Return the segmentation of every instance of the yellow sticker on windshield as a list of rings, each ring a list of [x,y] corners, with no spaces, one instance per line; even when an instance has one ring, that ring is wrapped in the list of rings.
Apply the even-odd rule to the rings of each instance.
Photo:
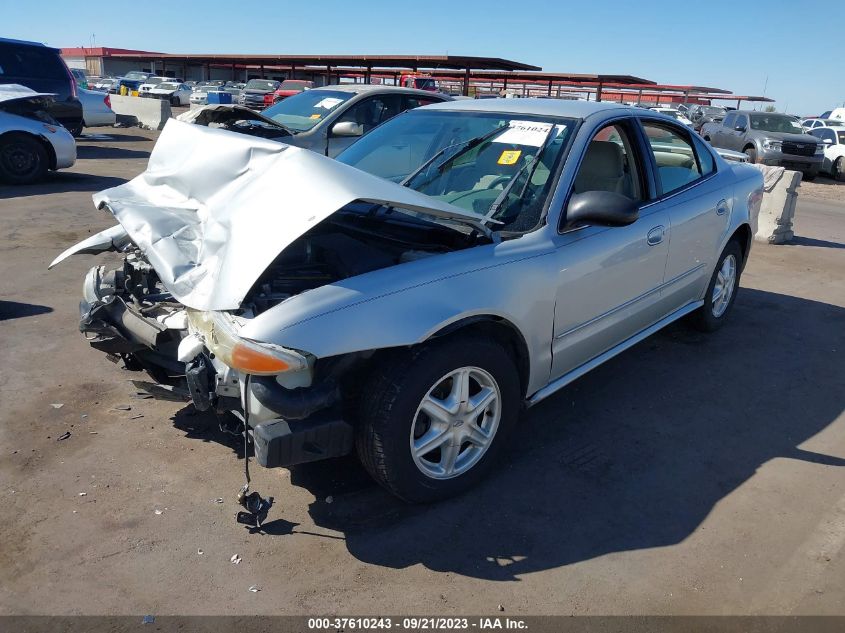
[[[515,164],[518,160],[521,154],[521,150],[507,150],[503,151],[498,160],[497,163],[501,165],[511,165]]]
[[[310,119],[317,119],[321,118],[321,114],[317,113],[310,115]]]

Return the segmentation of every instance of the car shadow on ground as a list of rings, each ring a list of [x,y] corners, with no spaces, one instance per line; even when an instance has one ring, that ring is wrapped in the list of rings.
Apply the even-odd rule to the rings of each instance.
[[[845,249],[845,244],[837,242],[832,242],[827,240],[823,240],[799,236],[795,236],[793,239],[784,244],[788,246],[807,246],[828,248],[841,249]]]
[[[78,159],[102,159],[111,160],[118,159],[149,158],[151,151],[128,149],[120,147],[99,146],[77,145],[77,155]]]
[[[845,468],[845,459],[802,449],[798,446],[830,425],[845,408],[845,309],[827,304],[758,290],[742,289],[730,321],[719,332],[707,336],[676,323],[582,378],[524,414],[505,459],[486,483],[455,499],[427,506],[408,506],[374,484],[353,457],[292,467],[291,484],[307,488],[316,498],[308,510],[316,526],[342,532],[349,552],[361,562],[398,569],[415,565],[489,580],[514,581],[522,574],[559,567],[611,553],[675,545],[690,536],[718,503],[774,458],[797,459],[825,467]],[[270,523],[266,533],[285,536],[295,526]]]
[[[40,315],[52,312],[53,308],[48,306],[4,300],[0,300],[0,321]]]
[[[30,196],[41,196],[47,194],[69,192],[95,192],[125,183],[127,179],[107,176],[98,176],[80,173],[58,171],[60,172],[49,172],[42,181],[30,185],[4,186],[0,185],[0,200]]]
[[[101,131],[93,132],[90,128],[81,136],[76,138],[77,144],[81,142],[105,142],[116,143],[139,142],[148,142],[153,140],[145,136],[125,134],[115,134],[111,128],[105,128]]]

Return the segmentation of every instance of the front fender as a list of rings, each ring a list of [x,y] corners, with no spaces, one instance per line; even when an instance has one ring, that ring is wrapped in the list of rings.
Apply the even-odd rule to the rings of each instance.
[[[458,320],[482,316],[490,316],[508,321],[524,338],[529,354],[529,389],[536,390],[548,381],[551,358],[550,339],[553,327],[555,271],[549,260],[550,250],[507,257],[499,264],[494,255],[487,265],[463,270],[424,260],[377,271],[322,287],[292,298],[253,319],[241,331],[242,336],[307,352],[321,358],[362,351],[416,345]],[[441,274],[426,279],[423,270],[425,264],[436,267]],[[453,257],[471,259],[467,251],[433,258],[448,261]],[[490,250],[496,247],[490,246],[472,250]],[[405,278],[404,288],[395,284]]]

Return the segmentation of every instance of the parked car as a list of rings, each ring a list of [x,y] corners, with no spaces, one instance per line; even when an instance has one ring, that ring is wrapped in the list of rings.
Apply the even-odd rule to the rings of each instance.
[[[401,112],[424,105],[450,100],[448,96],[413,89],[367,84],[349,84],[315,88],[287,98],[260,113],[235,105],[211,105],[182,114],[178,118],[183,121],[212,126],[279,141],[318,152],[333,157],[372,129]]]
[[[158,84],[142,95],[146,97],[163,99],[168,100],[171,105],[176,106],[182,106],[190,104],[190,98],[193,93],[190,87],[183,83],[165,81]]]
[[[837,180],[845,180],[845,126],[840,126],[836,127],[819,127],[812,130],[808,133],[820,140],[824,148],[824,159],[821,167],[821,171]]]
[[[809,131],[816,128],[829,127],[841,127],[845,126],[845,121],[834,119],[809,118],[801,121],[801,124],[805,131]]]
[[[665,106],[657,106],[649,108],[649,109],[674,118],[683,124],[693,128],[693,123],[678,109]]]
[[[139,96],[142,96],[147,93],[160,84],[164,82],[181,84],[181,79],[177,78],[162,76],[154,76],[149,78],[139,86]]]
[[[89,87],[87,75],[83,69],[71,68],[70,71],[76,82],[79,88],[88,89]]]
[[[165,126],[144,173],[127,183],[95,195],[95,204],[114,213],[119,224],[63,252],[52,265],[77,252],[124,251],[126,260],[114,273],[96,265],[85,278],[81,328],[94,348],[123,357],[129,368],[148,368],[158,379],[191,393],[196,408],[236,413],[260,464],[271,467],[335,457],[355,450],[372,476],[393,493],[408,501],[429,501],[457,494],[485,477],[508,444],[522,408],[540,402],[583,374],[682,316],[706,332],[728,321],[751,245],[763,189],[763,174],[747,164],[727,164],[693,132],[670,117],[617,104],[534,99],[442,101],[389,119],[333,160],[299,148],[173,121]]]
[[[116,78],[99,78],[93,85],[93,90],[103,91],[111,93],[115,92],[118,81]]]
[[[207,93],[210,91],[215,91],[219,89],[218,86],[212,85],[199,85],[194,88],[189,96],[189,103],[193,105],[207,105]]]
[[[706,140],[715,146],[746,153],[750,161],[802,171],[804,179],[810,181],[816,177],[824,159],[824,146],[813,136],[806,133],[799,122],[790,116],[778,113],[768,113],[740,110],[728,113],[721,123],[713,122],[704,125],[700,133]]]
[[[16,185],[32,183],[42,179],[48,171],[72,166],[76,159],[76,147],[74,139],[70,132],[56,121],[50,113],[54,99],[54,94],[38,93],[28,87],[17,84],[1,84],[0,89],[0,182]]]
[[[117,117],[111,107],[110,96],[99,91],[89,90],[79,88],[79,97],[83,107],[83,127],[114,126]]]
[[[0,84],[19,84],[27,87],[36,92],[55,94],[55,99],[45,105],[50,115],[75,136],[81,134],[83,117],[82,106],[78,98],[76,82],[60,55],[60,50],[39,43],[0,38]]]
[[[252,79],[247,82],[241,93],[238,103],[251,109],[256,110],[261,110],[272,104],[272,95],[280,87],[280,82],[274,80],[260,79]]]
[[[727,114],[727,110],[719,106],[705,106],[696,104],[691,106],[686,115],[692,122],[695,130],[700,131],[703,125],[710,122],[721,122]]]
[[[120,92],[124,86],[128,92],[139,92],[140,86],[146,82],[154,74],[143,71],[131,71],[124,76],[120,77],[119,76],[115,92]]]
[[[289,97],[314,87],[314,83],[311,81],[299,80],[293,80],[289,79],[282,82],[279,87],[273,92],[273,102],[275,103]]]

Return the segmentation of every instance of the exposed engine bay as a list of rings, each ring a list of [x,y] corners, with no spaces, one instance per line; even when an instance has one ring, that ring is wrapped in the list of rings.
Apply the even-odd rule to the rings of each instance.
[[[189,120],[195,124],[214,128],[223,129],[261,138],[282,141],[292,135],[291,131],[277,124],[261,114],[241,106],[225,106],[206,107],[194,112],[190,111],[184,115],[180,115],[181,120]]]
[[[282,251],[255,283],[237,313],[247,318],[254,317],[293,296],[321,286],[376,270],[474,245],[479,238],[381,207],[378,213],[369,215],[358,211],[340,212],[303,234]],[[157,273],[136,247],[127,252],[121,268],[107,271],[104,266],[93,267],[86,278],[80,328],[93,347],[123,359],[127,369],[147,371],[157,382],[184,387],[185,364],[177,360],[177,349],[187,330],[187,320],[184,306],[174,299],[161,282]],[[361,203],[362,208],[374,206]]]

